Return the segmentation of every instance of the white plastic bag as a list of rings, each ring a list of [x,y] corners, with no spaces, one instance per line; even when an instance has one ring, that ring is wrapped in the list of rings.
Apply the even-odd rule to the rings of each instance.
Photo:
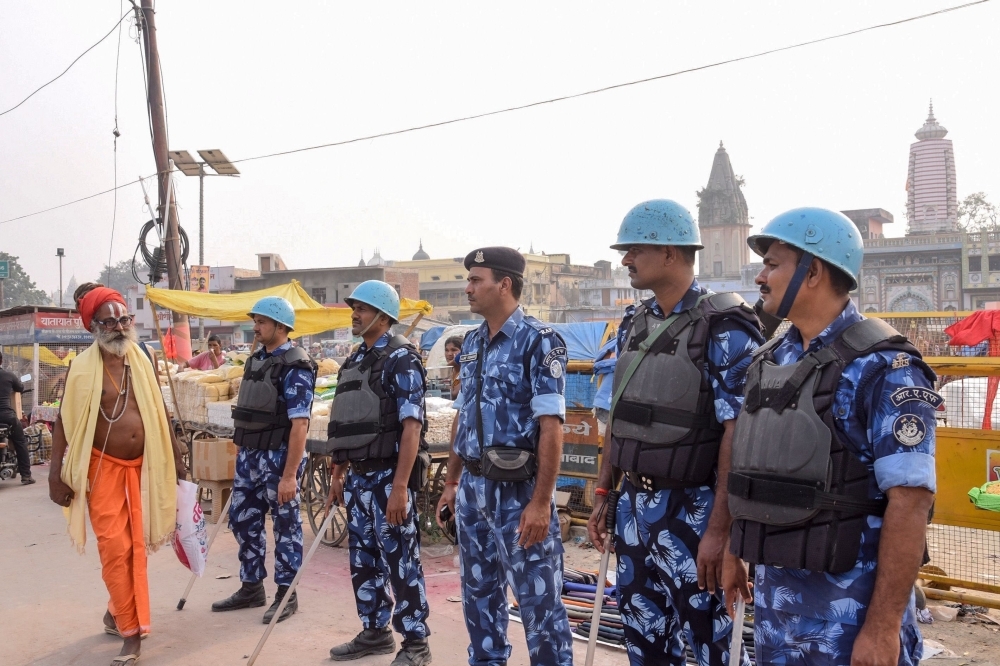
[[[203,574],[207,558],[207,532],[203,512],[197,500],[198,485],[187,481],[178,481],[176,498],[176,526],[173,542],[173,548],[180,562],[198,576]]]

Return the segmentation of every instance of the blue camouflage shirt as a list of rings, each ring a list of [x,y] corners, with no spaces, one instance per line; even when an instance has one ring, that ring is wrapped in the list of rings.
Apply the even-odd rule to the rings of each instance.
[[[286,370],[282,382],[283,396],[286,403],[287,414],[289,419],[302,418],[310,419],[315,383],[315,376],[309,370],[302,368],[291,368]],[[255,353],[254,357],[262,360],[272,356],[280,356],[292,347],[291,341],[287,341],[272,352],[268,352],[262,347]]]
[[[476,424],[477,381],[475,376],[480,353],[485,353],[482,363],[482,395],[483,447],[504,445],[534,449],[539,433],[538,417],[550,415],[565,419],[564,393],[567,352],[563,339],[551,328],[533,317],[527,316],[519,306],[490,341],[487,322],[466,335],[460,359],[461,390],[453,405],[460,413],[454,449],[464,459],[479,459],[482,454]]]
[[[857,359],[846,367],[835,394],[833,409],[837,433],[841,440],[873,473],[869,494],[871,499],[880,499],[889,488],[901,486],[926,488],[934,493],[936,486],[935,463],[935,408],[939,398],[933,391],[932,373],[922,362],[906,354],[888,351],[871,354]],[[856,566],[846,573],[833,574],[758,565],[755,574],[755,602],[759,607],[826,621],[858,625],[863,624],[876,579],[881,518],[868,515]],[[849,326],[864,319],[851,301],[840,314],[804,351],[802,336],[793,325],[773,351],[775,360],[780,366],[795,363],[806,353],[830,345]],[[912,600],[903,618],[904,625],[915,623]]]
[[[425,370],[416,351],[406,348],[401,348],[394,351],[386,360],[383,366],[381,379],[382,387],[386,394],[396,400],[398,418],[401,424],[404,419],[411,418],[422,423],[424,418]],[[378,338],[372,347],[368,347],[367,343],[362,343],[351,359],[354,362],[360,362],[373,348],[385,348],[392,337],[391,330]]]
[[[751,362],[753,353],[764,341],[762,333],[744,321],[736,318],[722,318],[716,320],[712,326],[706,352],[706,362],[702,370],[703,377],[711,384],[715,397],[715,413],[719,422],[735,419],[741,410],[747,369]],[[714,293],[701,287],[695,279],[690,288],[674,308],[672,313],[679,313],[696,306],[699,296]],[[618,332],[618,358],[621,356],[635,312],[635,306],[628,306]],[[655,318],[665,319],[664,312],[654,297],[643,302]]]

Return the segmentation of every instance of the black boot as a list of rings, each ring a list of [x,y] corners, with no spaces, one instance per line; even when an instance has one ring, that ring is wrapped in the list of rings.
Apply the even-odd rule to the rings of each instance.
[[[335,661],[343,661],[356,659],[373,654],[390,654],[395,648],[395,642],[390,629],[386,627],[381,629],[365,629],[349,642],[336,646],[330,650],[330,658]]]
[[[280,604],[289,589],[289,585],[279,585],[272,604],[263,616],[263,624],[269,624]],[[296,612],[298,608],[297,597],[297,592],[293,592],[278,619],[278,622],[282,622]]]
[[[266,595],[263,582],[251,583],[244,582],[241,588],[231,596],[224,600],[213,603],[211,610],[217,612],[264,606],[266,602]]]
[[[404,640],[402,644],[402,648],[397,654],[390,666],[425,666],[431,663],[432,659],[427,640],[425,639],[416,639],[414,640]]]
[[[20,482],[23,485],[28,485],[36,483],[36,479],[33,479],[31,475],[22,475]]]

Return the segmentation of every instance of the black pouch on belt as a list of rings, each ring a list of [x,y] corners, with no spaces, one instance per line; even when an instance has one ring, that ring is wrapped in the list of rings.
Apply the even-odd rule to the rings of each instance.
[[[522,482],[534,478],[537,470],[537,461],[534,453],[527,450],[504,446],[494,446],[485,448],[481,459],[483,476],[487,479],[494,481],[509,482]]]
[[[408,483],[408,488],[414,492],[421,492],[427,484],[429,471],[431,464],[431,459],[430,455],[426,450],[419,450],[413,465]]]

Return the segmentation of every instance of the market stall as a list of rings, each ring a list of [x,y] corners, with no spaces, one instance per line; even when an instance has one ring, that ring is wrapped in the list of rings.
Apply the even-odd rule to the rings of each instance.
[[[24,412],[31,414],[31,421],[54,421],[65,385],[65,379],[71,360],[94,342],[92,335],[82,327],[80,316],[73,309],[43,306],[17,306],[0,312],[0,350],[4,354],[3,367],[19,376],[31,375],[32,380],[26,384],[23,402]]]
[[[231,474],[226,456],[230,456],[233,425],[231,411],[237,400],[247,354],[230,354],[222,367],[211,371],[188,370],[177,373],[177,366],[163,360],[157,361],[161,371],[161,387],[168,405],[191,446],[193,469],[220,470],[212,476]],[[326,307],[313,300],[295,280],[287,284],[263,290],[233,294],[209,294],[149,288],[145,294],[152,308],[161,307],[177,312],[228,321],[243,320],[256,302],[266,296],[279,296],[289,300],[296,312],[296,326],[290,337],[297,338],[351,326],[351,309],[346,307]],[[317,360],[319,370],[307,440],[308,461],[301,487],[302,503],[314,532],[318,531],[323,521],[329,489],[330,463],[327,447],[327,429],[339,365],[334,359],[326,358]],[[401,299],[400,320],[411,325],[433,310],[427,302]],[[340,507],[327,532],[320,536],[325,544],[336,545],[346,536],[346,516]],[[206,487],[214,489],[232,481],[232,476],[207,480]],[[222,507],[218,497],[213,496],[213,508]]]

